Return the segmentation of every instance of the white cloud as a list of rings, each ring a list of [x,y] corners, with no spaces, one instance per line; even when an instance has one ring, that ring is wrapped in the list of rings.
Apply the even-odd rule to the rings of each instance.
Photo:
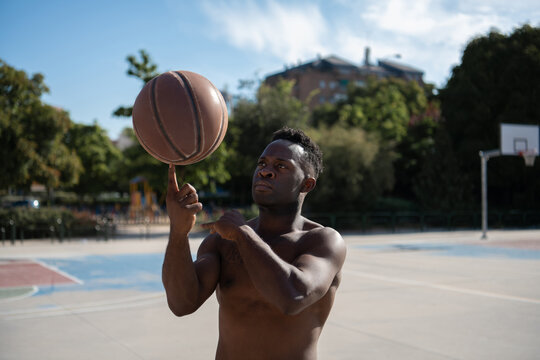
[[[327,30],[326,22],[319,9],[314,5],[297,5],[268,1],[264,3],[244,2],[211,4],[206,3],[204,9],[220,30],[220,34],[238,48],[253,50],[263,53],[269,53],[288,62],[296,61],[302,58],[311,57],[318,52],[324,52],[322,41]]]
[[[245,0],[240,2],[213,4],[206,3],[205,11],[215,25],[219,27],[219,35],[235,47],[248,51],[271,55],[287,63],[314,58],[316,54],[334,54],[357,63],[363,62],[365,46],[371,47],[371,61],[398,53],[402,55],[402,62],[424,70],[426,79],[442,87],[450,74],[451,68],[459,62],[463,48],[473,37],[486,34],[492,27],[506,33],[540,14],[540,6],[530,0],[511,6],[504,0],[479,0],[473,3],[465,0],[446,1],[424,0],[366,0],[362,1],[330,0],[319,2],[290,3],[283,0],[265,0],[251,1]]]
[[[449,46],[459,46],[469,40],[472,36],[484,33],[496,24],[505,26],[509,25],[505,19],[496,14],[494,10],[486,6],[477,7],[475,11],[465,13],[458,9],[448,9],[440,5],[443,3],[430,0],[419,0],[412,2],[401,0],[390,0],[385,2],[378,2],[370,6],[364,18],[373,23],[376,28],[402,36],[407,36],[417,39],[419,43],[436,44],[445,44]]]

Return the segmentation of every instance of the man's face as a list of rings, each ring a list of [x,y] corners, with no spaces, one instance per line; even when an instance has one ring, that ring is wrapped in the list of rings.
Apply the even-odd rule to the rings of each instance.
[[[306,175],[301,165],[301,160],[305,150],[299,145],[286,140],[279,139],[269,144],[262,153],[258,161],[256,169],[254,173],[252,185],[252,195],[255,202],[260,205],[271,205],[288,204],[296,202],[301,191]]]

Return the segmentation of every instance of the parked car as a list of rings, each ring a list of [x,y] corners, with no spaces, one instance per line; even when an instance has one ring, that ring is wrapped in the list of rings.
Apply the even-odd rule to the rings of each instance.
[[[10,203],[10,207],[21,207],[34,208],[36,209],[40,207],[40,203],[39,200],[29,198],[31,199],[26,199],[14,201]]]

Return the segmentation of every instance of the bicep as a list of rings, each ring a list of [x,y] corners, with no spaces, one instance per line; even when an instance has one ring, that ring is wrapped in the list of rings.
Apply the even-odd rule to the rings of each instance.
[[[346,247],[343,240],[340,235],[336,233],[319,241],[316,245],[295,259],[293,263],[293,271],[299,290],[302,289],[305,297],[314,297],[315,302],[326,293],[332,284],[334,279],[341,269],[345,259],[346,251]]]
[[[220,257],[215,244],[215,239],[211,238],[206,238],[199,248],[197,253],[197,257],[194,262],[199,284],[199,298],[203,302],[212,294],[216,287],[220,276]]]

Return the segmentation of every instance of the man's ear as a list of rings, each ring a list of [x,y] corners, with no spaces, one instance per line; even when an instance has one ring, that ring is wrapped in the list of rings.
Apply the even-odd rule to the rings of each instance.
[[[316,179],[315,179],[312,177],[307,177],[304,181],[304,183],[301,189],[301,192],[303,192],[307,193],[314,189],[316,185]]]

